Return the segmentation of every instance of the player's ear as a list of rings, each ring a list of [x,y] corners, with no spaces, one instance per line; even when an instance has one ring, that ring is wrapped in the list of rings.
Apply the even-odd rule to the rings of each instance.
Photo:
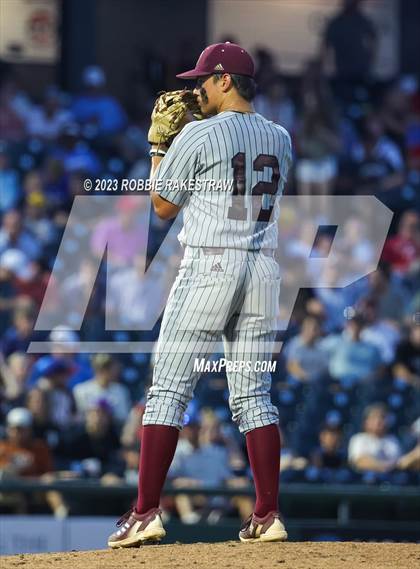
[[[224,73],[221,77],[221,87],[223,92],[226,92],[230,89],[233,84],[230,74]]]

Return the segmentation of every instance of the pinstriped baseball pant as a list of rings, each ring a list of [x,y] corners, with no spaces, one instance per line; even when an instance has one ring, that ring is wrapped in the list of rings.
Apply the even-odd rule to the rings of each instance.
[[[161,327],[156,354],[152,385],[148,394],[143,424],[157,424],[174,426],[181,429],[183,425],[183,416],[201,373],[194,370],[194,360],[211,356],[218,341],[223,340],[226,359],[234,361],[271,361],[280,286],[279,267],[273,257],[262,253],[226,248],[222,254],[205,254],[202,248],[186,247],[179,273],[170,292]],[[278,410],[270,401],[271,376],[269,372],[255,371],[253,364],[250,370],[228,371],[229,403],[233,418],[242,433],[267,425],[278,422]]]

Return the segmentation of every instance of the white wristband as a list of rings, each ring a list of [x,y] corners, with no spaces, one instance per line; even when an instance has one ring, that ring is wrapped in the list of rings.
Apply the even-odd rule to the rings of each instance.
[[[158,149],[152,149],[149,151],[149,155],[150,157],[159,156],[163,157],[166,155],[166,151],[165,151]]]

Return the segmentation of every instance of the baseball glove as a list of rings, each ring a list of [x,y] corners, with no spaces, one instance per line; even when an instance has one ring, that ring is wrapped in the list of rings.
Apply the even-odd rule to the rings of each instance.
[[[176,91],[162,92],[155,102],[151,117],[152,122],[148,134],[148,140],[150,144],[164,144],[169,146],[173,139],[182,129],[185,124],[195,119],[203,119],[196,95],[190,90],[185,89]]]

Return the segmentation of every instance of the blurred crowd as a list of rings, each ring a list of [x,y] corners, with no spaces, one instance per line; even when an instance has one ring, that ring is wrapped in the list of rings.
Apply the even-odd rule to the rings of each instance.
[[[299,283],[309,283],[298,295],[287,329],[278,336],[284,347],[275,355],[277,366],[273,376],[273,400],[279,408],[283,440],[282,481],[411,484],[420,482],[420,89],[417,77],[397,77],[387,83],[375,83],[370,75],[368,53],[345,62],[340,44],[342,20],[336,19],[326,31],[324,52],[309,62],[299,78],[287,77],[267,49],[256,52],[258,88],[256,111],[288,128],[293,140],[294,162],[285,193],[300,198],[300,210],[282,209],[280,260],[283,272],[283,295],[297,290]],[[168,233],[171,223],[159,219],[132,195],[113,195],[112,211],[101,208],[105,191],[67,225],[75,197],[86,195],[82,184],[87,177],[111,180],[147,178],[149,174],[147,119],[136,120],[107,89],[106,74],[99,66],[88,66],[83,73],[81,93],[65,93],[55,86],[48,87],[42,100],[34,101],[20,87],[11,69],[4,67],[0,81],[0,478],[37,477],[43,480],[96,478],[104,484],[137,483],[139,429],[153,364],[153,354],[85,354],[80,349],[80,341],[156,341],[160,322],[148,328],[176,273],[179,254],[175,238],[165,240],[165,256],[151,266],[152,278],[146,279],[144,273]],[[204,373],[190,406],[170,474],[170,482],[178,488],[248,487],[250,471],[243,439],[231,424],[225,374]],[[345,287],[342,274],[329,263],[322,276],[324,287],[317,286],[320,276],[310,258],[328,256],[336,235],[328,223],[328,197],[332,195],[375,195],[395,213],[378,268]],[[205,516],[213,523],[228,512],[238,512],[245,519],[253,509],[249,497],[207,498],[179,493],[175,499],[165,498],[165,509],[191,524]],[[356,202],[349,214],[338,250],[355,276],[376,257],[367,224]],[[0,511],[37,511],[48,506],[58,517],[83,510],[83,505],[69,502],[56,492],[48,492],[45,497],[0,494]],[[51,315],[63,310],[63,320],[47,332],[33,330],[47,288]],[[146,84],[140,117],[147,117],[156,87],[156,76]],[[50,354],[26,353],[31,341],[53,341]],[[325,72],[326,60],[334,51],[340,74],[332,81]],[[369,39],[367,50],[373,49],[376,35],[366,22],[356,30]],[[107,293],[107,317],[115,317],[119,330],[105,332],[105,288]],[[323,214],[314,220],[310,196],[319,196]],[[55,260],[65,231],[65,247],[60,268]],[[108,274],[101,262],[110,235],[113,246],[107,249]],[[60,288],[51,274],[63,275]],[[144,331],[131,331],[144,322]],[[158,88],[168,86],[162,76]],[[313,232],[319,221],[324,230]]]

